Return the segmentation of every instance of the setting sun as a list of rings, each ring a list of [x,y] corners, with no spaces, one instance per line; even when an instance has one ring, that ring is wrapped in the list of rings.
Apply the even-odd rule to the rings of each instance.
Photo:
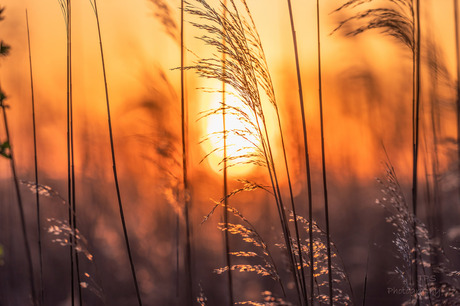
[[[459,0],[340,0],[334,1],[250,0],[3,0],[0,9],[0,305],[89,305],[132,306],[136,305],[207,306],[263,305],[277,306],[356,305],[460,305],[460,64]]]
[[[256,131],[250,130],[248,128],[239,112],[243,112],[250,115],[250,110],[244,107],[237,96],[227,93],[225,96],[226,110],[225,121],[226,129],[227,159],[228,175],[232,177],[248,174],[256,167],[251,162],[258,150],[255,146],[259,146],[259,141],[256,135]],[[223,168],[224,148],[223,130],[222,101],[222,93],[213,93],[206,95],[212,97],[212,101],[209,106],[209,109],[220,109],[218,113],[213,113],[203,118],[206,126],[206,134],[202,143],[203,148],[207,155],[207,159],[211,168],[216,172],[220,172]]]

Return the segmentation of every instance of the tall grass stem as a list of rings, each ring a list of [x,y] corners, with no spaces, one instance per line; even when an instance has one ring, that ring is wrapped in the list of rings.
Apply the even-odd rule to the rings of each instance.
[[[30,76],[31,96],[32,113],[33,135],[34,157],[34,171],[36,195],[37,224],[38,245],[39,259],[39,284],[38,288],[39,292],[38,294],[39,304],[42,305],[44,304],[44,292],[43,269],[43,259],[42,250],[41,229],[40,206],[40,198],[38,190],[38,167],[37,146],[36,127],[35,104],[34,86],[33,79],[32,58],[30,38],[29,23],[28,12],[26,9],[27,42],[28,40],[29,67]]]
[[[258,114],[255,108],[251,109],[253,110],[257,128],[262,144],[264,155],[269,173],[270,178],[274,193],[283,234],[291,267],[299,302],[302,303],[302,295],[296,260],[292,247],[291,236],[286,215],[276,171],[275,165],[268,132],[261,104],[260,105],[261,114]],[[251,60],[246,60],[250,65],[250,75],[244,77],[247,83],[249,77],[256,90],[254,93],[256,101],[261,101],[258,86],[257,76],[255,74],[255,69]],[[234,0],[230,0],[235,11],[236,19],[240,24],[239,26],[244,29],[239,13]],[[249,52],[250,49],[246,35],[243,30],[242,34],[243,42],[245,49]],[[249,15],[250,13],[246,1],[242,0]],[[243,52],[242,56],[249,56]]]
[[[0,103],[3,110],[3,118],[6,136],[7,142],[9,143],[10,151],[10,164],[14,182],[20,216],[21,228],[23,236],[26,255],[27,260],[30,284],[33,303],[35,305],[39,305],[37,298],[36,290],[35,286],[33,266],[30,245],[27,234],[26,224],[24,211],[22,199],[19,186],[19,180],[17,175],[14,157],[13,150],[13,146],[11,145],[11,141],[5,105],[3,99]]]
[[[457,76],[456,83],[457,97],[456,95],[457,118],[457,137],[458,167],[458,171],[460,176],[460,45],[459,20],[458,11],[459,9],[458,4],[458,0],[454,0],[454,22],[455,32],[454,30],[455,35],[456,57],[456,70]],[[458,191],[460,194],[460,186]]]
[[[96,19],[98,34],[98,38],[99,42],[101,59],[103,72],[105,96],[107,111],[108,126],[110,142],[112,164],[113,174],[117,197],[120,216],[123,230],[124,238],[127,250],[130,266],[132,276],[136,292],[137,301],[139,305],[142,305],[142,301],[140,293],[140,290],[137,278],[131,249],[129,241],[128,233],[125,218],[118,177],[117,166],[114,145],[112,124],[111,117],[110,104],[108,90],[108,86],[105,62],[102,40],[100,23],[97,6],[97,0],[93,0],[94,7],[94,11]]]
[[[181,66],[180,73],[181,99],[181,129],[182,151],[183,182],[184,208],[186,233],[185,258],[185,269],[187,289],[186,292],[187,304],[192,305],[193,303],[193,285],[192,270],[191,237],[190,213],[191,199],[191,195],[189,191],[187,156],[187,129],[185,91],[185,72],[184,68],[185,60],[184,24],[184,0],[181,0],[180,41],[180,62]]]
[[[324,126],[323,103],[322,76],[321,49],[320,15],[320,9],[319,0],[317,0],[316,10],[317,20],[317,50],[318,72],[319,100],[320,114],[321,136],[321,149],[322,171],[323,190],[324,198],[324,202],[326,225],[326,232],[328,264],[329,299],[330,305],[332,305],[333,299],[333,294],[332,267],[331,249],[330,232],[329,207],[328,197],[327,182],[327,173],[325,155],[325,147]]]
[[[73,229],[73,215],[72,192],[71,169],[71,141],[70,137],[71,131],[71,100],[72,96],[71,89],[71,18],[71,0],[66,0],[66,27],[67,67],[66,71],[67,75],[66,105],[67,109],[66,111],[67,115],[67,177],[68,199],[68,218],[69,226]],[[74,306],[75,302],[74,259],[74,237],[69,233],[70,257],[70,275],[71,297],[71,305]]]
[[[291,30],[294,47],[296,70],[298,90],[299,92],[299,99],[301,111],[303,137],[305,158],[307,181],[308,210],[309,212],[309,236],[310,270],[310,304],[313,305],[314,301],[314,258],[313,235],[313,209],[311,179],[311,174],[309,153],[308,140],[308,136],[306,124],[305,105],[303,95],[303,89],[301,77],[299,56],[298,53],[297,39],[294,22],[291,1],[288,0],[288,5],[290,20]],[[306,288],[304,288],[304,294],[306,297]],[[306,286],[306,280],[304,280],[304,286]]]
[[[414,55],[415,66],[414,69],[415,73],[414,84],[414,115],[413,138],[413,167],[412,190],[412,207],[414,216],[417,216],[418,194],[418,183],[417,179],[418,175],[418,163],[419,141],[420,100],[421,73],[420,71],[421,65],[421,37],[420,14],[420,0],[416,0],[416,10],[415,15],[416,31],[414,31],[416,34],[414,48],[415,46]],[[418,286],[417,244],[418,246],[417,227],[414,221],[413,227],[414,233],[414,245],[415,249],[414,256],[414,286],[415,292],[418,292],[419,284]],[[419,299],[417,294],[416,297],[416,303],[419,304]]]
[[[222,113],[223,135],[223,188],[224,210],[224,221],[225,229],[224,233],[225,237],[225,244],[226,264],[228,267],[228,282],[229,304],[232,305],[234,304],[233,279],[233,275],[231,267],[230,245],[228,229],[228,200],[227,193],[228,195],[227,158],[227,139],[226,116],[226,83],[222,81]],[[226,55],[224,51],[222,54],[222,59],[223,66],[222,68],[224,76],[226,72],[226,67],[225,65]],[[226,8],[228,2],[224,0],[223,4]],[[224,8],[224,19],[226,16],[226,11]],[[225,39],[221,42],[225,45]],[[225,27],[223,30],[225,31]]]

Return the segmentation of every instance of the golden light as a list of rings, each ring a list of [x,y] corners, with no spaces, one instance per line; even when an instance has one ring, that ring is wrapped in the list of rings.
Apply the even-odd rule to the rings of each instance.
[[[255,167],[251,162],[258,150],[256,147],[259,143],[254,130],[248,123],[243,121],[239,112],[244,112],[251,116],[251,111],[240,101],[238,97],[232,94],[225,94],[225,102],[227,106],[225,117],[227,167],[229,176],[239,176],[250,173]],[[222,171],[224,164],[224,147],[223,118],[222,111],[220,111],[209,115],[202,119],[206,125],[204,139],[202,143],[202,147],[207,155],[206,158],[212,170],[216,172]],[[209,109],[222,109],[222,93],[213,93],[207,95],[212,97]]]

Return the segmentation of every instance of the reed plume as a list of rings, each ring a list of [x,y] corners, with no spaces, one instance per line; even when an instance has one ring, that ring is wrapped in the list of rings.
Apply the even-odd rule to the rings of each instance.
[[[275,281],[279,284],[284,296],[286,295],[284,286],[279,275],[278,269],[266,243],[262,237],[251,222],[239,211],[237,209],[226,204],[218,203],[226,210],[242,222],[237,224],[229,223],[219,223],[219,229],[232,235],[239,236],[248,246],[252,247],[253,251],[233,251],[228,254],[233,257],[236,262],[239,259],[251,259],[255,262],[259,262],[260,263],[242,264],[232,264],[221,268],[215,269],[215,273],[220,274],[233,271],[244,272],[251,272],[263,277],[268,277]],[[248,302],[238,302],[238,304],[244,304]]]
[[[381,31],[384,35],[388,35],[395,38],[397,42],[401,43],[411,51],[412,59],[412,135],[412,212],[417,216],[418,200],[418,172],[420,125],[420,119],[421,61],[421,49],[420,0],[389,0],[386,2],[388,7],[373,8],[365,10],[341,22],[333,33],[341,28],[346,24],[353,22],[363,22],[364,24],[346,34],[355,36],[366,31],[377,29]],[[372,2],[372,0],[350,0],[334,11],[337,12],[349,8],[355,8],[367,3]],[[418,269],[414,266],[414,286],[416,292],[418,289]],[[413,224],[414,230],[413,243],[417,246],[416,224]],[[416,260],[417,254],[414,255]]]
[[[451,277],[459,274],[451,267],[450,262],[441,246],[435,239],[430,238],[431,235],[426,225],[411,212],[404,196],[395,171],[389,159],[385,164],[386,174],[384,179],[376,179],[381,187],[382,197],[376,200],[377,204],[381,205],[387,213],[386,222],[390,224],[394,230],[392,241],[396,248],[395,257],[399,262],[390,273],[399,277],[405,289],[410,292],[409,299],[405,304],[410,305],[421,303],[425,305],[453,305],[459,302],[460,296],[457,279]],[[418,275],[419,280],[414,280],[412,276],[414,266],[423,273]],[[416,235],[417,244],[411,247],[410,241]],[[430,257],[437,255],[438,261],[432,263]],[[419,283],[418,291],[413,290],[415,281]],[[437,277],[443,276],[442,280]]]
[[[205,44],[213,47],[220,53],[225,54],[224,58],[209,58],[201,59],[188,69],[193,69],[202,77],[216,79],[223,82],[231,87],[240,104],[235,106],[227,105],[223,103],[220,108],[211,110],[202,116],[208,116],[220,113],[231,114],[242,123],[243,128],[223,132],[222,134],[233,133],[250,145],[253,150],[250,154],[242,148],[239,155],[225,157],[225,161],[232,161],[243,159],[243,163],[249,163],[267,168],[271,183],[271,193],[275,198],[285,241],[284,245],[288,256],[299,303],[308,303],[306,288],[307,283],[304,272],[304,268],[311,268],[311,289],[314,285],[314,256],[310,256],[310,265],[302,265],[303,259],[302,252],[307,252],[301,245],[300,233],[290,178],[280,117],[271,78],[260,38],[246,1],[242,0],[241,5],[245,8],[244,16],[238,9],[235,1],[230,1],[230,5],[220,4],[221,11],[216,10],[205,1],[195,1],[199,5],[188,4],[186,11],[203,22],[190,22],[196,27],[205,31],[205,35],[199,37]],[[266,98],[277,114],[278,125],[281,136],[281,141],[290,194],[295,232],[294,237],[291,232],[279,185],[271,148],[269,135],[266,128],[263,99]],[[226,199],[240,192],[263,187],[248,181],[244,182],[245,186],[228,194],[220,203],[224,203]],[[332,291],[332,278],[333,268],[330,261],[327,275],[329,288]],[[311,189],[309,173],[308,150],[308,143],[305,141],[306,150],[308,183],[310,187],[309,196],[311,201]],[[329,296],[331,301],[337,299],[337,292],[330,292]],[[306,231],[312,237],[314,231]],[[309,247],[312,254],[313,243]],[[324,250],[330,252],[330,246]],[[313,227],[313,222],[309,222],[310,226]],[[329,240],[325,245],[331,245]],[[232,270],[229,265],[226,270]],[[255,268],[254,272],[261,271]],[[220,149],[216,148],[213,152]]]
[[[234,1],[230,1],[230,5],[226,6],[221,3],[221,8],[226,14],[218,11],[212,7],[205,1],[197,1],[200,7],[187,3],[186,11],[191,15],[201,19],[202,23],[190,22],[196,27],[205,31],[209,34],[199,37],[204,43],[213,47],[220,53],[226,54],[225,60],[218,58],[200,59],[196,65],[187,68],[193,69],[202,77],[216,79],[227,84],[234,90],[235,94],[241,102],[241,106],[231,108],[245,124],[246,129],[255,131],[254,135],[257,140],[255,147],[257,151],[251,159],[252,163],[266,166],[271,181],[284,238],[287,246],[289,260],[299,300],[302,300],[301,288],[298,276],[297,261],[294,257],[289,237],[291,236],[282,199],[267,130],[262,102],[262,94],[265,93],[270,103],[276,103],[270,87],[271,81],[269,75],[261,59],[265,58],[256,29],[242,17]],[[249,17],[250,13],[245,1],[241,1]],[[225,74],[222,68],[225,67]]]
[[[63,220],[51,217],[47,217],[45,220],[47,225],[44,231],[51,237],[50,241],[64,247],[74,247],[76,252],[83,255],[89,263],[95,263],[95,259],[93,254],[90,250],[88,241],[79,230],[78,228],[73,229],[67,220]],[[29,191],[37,196],[49,198],[67,207],[69,206],[66,200],[54,189],[51,186],[39,184],[31,181],[19,180],[20,184],[26,187]],[[93,279],[89,273],[86,272],[82,275],[86,281],[80,281],[78,286],[82,288],[87,289],[94,294],[106,305],[104,292],[101,286]]]
[[[165,0],[149,0],[155,6],[154,15],[162,24],[165,31],[175,42],[180,43],[180,37],[179,29],[176,22],[171,15],[171,9],[168,4]]]
[[[332,241],[328,239],[329,233],[321,229],[313,220],[313,225],[305,217],[297,216],[298,222],[303,226],[303,230],[307,233],[310,238],[309,232],[311,228],[314,233],[314,239],[312,243],[307,238],[299,243],[294,243],[294,246],[300,245],[301,249],[295,249],[296,254],[302,254],[302,267],[307,267],[314,272],[314,280],[317,290],[314,292],[313,301],[330,305],[335,304],[348,305],[352,303],[353,291],[340,256],[339,256],[337,248]],[[310,257],[315,257],[314,268],[308,267],[311,263]],[[290,222],[294,222],[294,214],[291,213]],[[310,251],[310,244],[313,245],[313,252]],[[334,283],[333,288],[330,283],[332,279]],[[282,244],[280,247],[284,247]]]

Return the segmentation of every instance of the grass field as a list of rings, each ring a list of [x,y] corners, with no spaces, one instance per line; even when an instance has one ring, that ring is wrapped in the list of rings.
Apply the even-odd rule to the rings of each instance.
[[[5,0],[0,15],[0,305],[368,305],[455,305],[460,303],[460,175],[459,33],[457,1],[403,0],[296,1],[201,0],[177,1],[149,0],[121,1]]]

